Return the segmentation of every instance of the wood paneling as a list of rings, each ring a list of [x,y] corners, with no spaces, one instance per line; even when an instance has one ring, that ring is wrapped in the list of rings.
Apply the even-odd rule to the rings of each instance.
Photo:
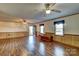
[[[0,32],[0,39],[4,39],[13,38],[21,37],[28,36],[28,32]]]
[[[79,36],[77,35],[72,35],[68,34],[70,35],[66,34],[63,36],[55,36],[54,34],[54,40],[62,43],[74,46],[79,47]]]
[[[79,35],[66,34],[63,36],[58,36],[53,34],[55,33],[50,34],[52,33],[47,33],[48,35],[52,35],[54,37],[52,39],[55,41],[63,43],[69,45],[77,47],[79,47]]]

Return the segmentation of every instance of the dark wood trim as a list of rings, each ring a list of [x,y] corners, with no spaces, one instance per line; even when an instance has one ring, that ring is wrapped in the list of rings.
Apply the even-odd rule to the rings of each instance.
[[[79,35],[75,34],[63,34],[66,35],[70,35],[75,36],[79,36]],[[53,34],[56,36],[60,36],[58,35],[56,35],[55,34],[56,33],[46,32],[45,33]]]
[[[75,34],[65,34],[62,36],[68,35],[75,36],[79,36],[79,35]],[[55,35],[55,34],[53,35],[58,36],[60,35]]]
[[[44,32],[49,34],[53,34],[55,33],[49,32]]]
[[[65,35],[79,36],[78,34],[64,34],[64,37]],[[59,36],[59,35],[55,35],[55,33],[52,33],[52,32],[44,32],[49,34],[54,34],[55,36]],[[40,33],[40,32],[37,32],[37,33]]]
[[[75,36],[79,36],[79,35],[75,34],[63,34],[66,35],[70,35]]]
[[[47,20],[46,20],[39,22],[33,23],[31,24],[36,24],[44,22],[53,20],[62,18],[71,16],[79,14],[79,13],[74,13],[76,14],[65,15],[67,16],[62,16],[55,18]]]

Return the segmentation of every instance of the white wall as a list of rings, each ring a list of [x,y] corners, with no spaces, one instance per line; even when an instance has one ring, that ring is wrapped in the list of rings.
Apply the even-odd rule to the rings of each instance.
[[[22,23],[9,22],[0,22],[0,32],[18,32],[23,31],[27,31],[27,25],[26,25]]]
[[[64,33],[67,34],[74,34],[79,35],[79,14],[71,16],[58,19],[48,21],[44,22],[40,22],[43,23],[44,23],[45,27],[45,32],[49,32],[54,33],[54,23],[53,25],[54,21],[65,20],[64,29]],[[39,33],[39,24],[41,23],[35,25],[37,25],[37,30]]]
[[[40,32],[39,24],[44,24],[45,28],[45,32],[52,32],[52,34],[54,30],[53,29],[54,25],[53,27],[53,21],[45,21],[47,22],[42,22],[38,24],[34,24],[37,26],[37,32]]]
[[[76,34],[77,35],[78,34],[79,36],[79,14],[78,14],[76,15],[75,15],[67,17],[54,20],[54,21],[65,20],[64,31],[65,34]]]
[[[22,21],[24,21],[20,18],[19,18],[12,16],[0,11],[0,32],[17,32],[24,31],[28,31],[28,23],[24,24],[23,23]],[[17,22],[17,23],[16,24],[16,22]]]

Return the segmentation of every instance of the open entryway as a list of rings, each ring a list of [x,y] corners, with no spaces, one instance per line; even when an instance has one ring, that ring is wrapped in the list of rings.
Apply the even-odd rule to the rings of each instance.
[[[35,25],[31,25],[30,27],[29,25],[29,35],[35,35],[36,33],[36,26]]]

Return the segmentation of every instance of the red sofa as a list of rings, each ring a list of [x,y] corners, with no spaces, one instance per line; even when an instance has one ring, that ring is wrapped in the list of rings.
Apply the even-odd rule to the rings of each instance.
[[[40,41],[51,42],[53,41],[53,36],[44,34],[40,35],[39,36]]]

